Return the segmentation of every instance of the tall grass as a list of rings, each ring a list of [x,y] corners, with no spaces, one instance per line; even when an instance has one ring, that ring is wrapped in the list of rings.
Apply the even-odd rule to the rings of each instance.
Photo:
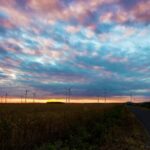
[[[132,137],[137,138],[133,131],[134,124],[128,115],[126,114],[127,112],[123,105],[109,104],[110,105],[104,104],[48,104],[22,104],[18,105],[14,104],[9,105],[5,104],[0,106],[0,150],[79,150],[86,150],[111,149],[119,147],[128,148],[128,149],[133,146],[139,148],[139,145],[142,148],[144,142],[137,144],[132,138]],[[127,142],[127,138],[131,136],[131,139]],[[131,133],[125,133],[129,131]]]

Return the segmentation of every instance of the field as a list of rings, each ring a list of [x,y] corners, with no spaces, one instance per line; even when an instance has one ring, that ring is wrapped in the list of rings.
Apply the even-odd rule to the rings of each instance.
[[[147,141],[147,137],[142,128],[137,121],[134,116],[127,109],[124,105],[118,104],[0,104],[0,150],[118,150],[145,150],[145,144]]]
[[[150,109],[150,102],[145,103],[147,102],[139,104],[136,105],[144,108]]]

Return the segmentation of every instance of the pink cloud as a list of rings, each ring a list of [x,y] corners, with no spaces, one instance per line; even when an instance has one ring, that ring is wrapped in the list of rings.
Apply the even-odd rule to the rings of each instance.
[[[104,59],[112,63],[124,63],[128,62],[128,59],[126,58],[120,57],[112,56],[112,54],[107,54],[109,55],[104,56]]]
[[[0,6],[1,11],[5,12],[9,17],[7,20],[7,22],[13,26],[20,26],[18,25],[24,26],[29,25],[30,21],[30,20],[27,14],[24,12],[16,8],[11,6],[12,5],[7,5],[9,6],[2,6],[4,7]]]
[[[34,19],[38,20],[42,19],[44,22],[44,19],[47,24],[54,24],[56,20],[65,20],[67,21],[72,18],[76,18],[81,24],[83,23],[85,18],[90,15],[90,13],[96,10],[101,6],[108,4],[114,4],[118,7],[116,7],[116,11],[111,10],[107,12],[106,12],[100,16],[100,21],[103,22],[115,21],[119,23],[123,23],[129,20],[146,21],[150,21],[150,15],[149,11],[150,1],[140,1],[130,10],[126,10],[126,9],[122,7],[119,0],[90,0],[88,1],[78,0],[66,6],[62,5],[63,2],[61,2],[58,0],[27,0],[24,5],[25,9],[26,10],[22,9],[20,5],[18,5],[19,2],[15,0],[0,0],[0,9],[5,12],[10,16],[10,22],[9,24],[26,26],[30,24]],[[95,25],[90,24],[89,28],[91,29],[95,28]],[[67,30],[71,31],[69,32],[73,32],[76,30],[72,28],[71,28]]]
[[[98,7],[105,4],[110,4],[114,2],[118,2],[120,0],[96,0],[88,1],[78,0],[69,5],[68,5],[64,7],[60,1],[56,0],[30,0],[29,2],[28,0],[27,7],[31,9],[36,13],[39,14],[40,12],[41,16],[43,13],[43,17],[47,18],[48,21],[55,19],[55,20],[60,19],[67,20],[73,17],[77,19],[77,20],[81,22],[83,21],[85,17],[89,15],[89,12],[96,10],[97,8]],[[47,16],[44,16],[45,15]]]
[[[52,12],[56,10],[59,10],[59,1],[57,0],[29,0],[28,4],[26,5],[29,7],[33,10],[38,11],[46,12],[50,12],[51,11]]]
[[[150,5],[150,1],[137,1],[139,2],[135,4],[132,8],[133,9],[129,9],[122,7],[122,4],[121,3],[116,1],[115,6],[116,4],[116,6],[115,10],[112,9],[106,12],[102,13],[102,14],[99,19],[100,22],[104,22],[106,23],[111,22],[124,23],[128,21],[136,21],[141,22],[150,21],[150,10],[149,12]]]
[[[80,31],[81,28],[78,26],[67,26],[66,29],[67,32],[72,33],[72,34],[77,32]]]
[[[11,29],[15,27],[15,25],[7,19],[0,19],[0,25],[7,29]]]
[[[129,10],[123,9],[125,8],[120,8],[118,12],[116,13],[116,17],[115,17],[117,21],[121,23],[125,22],[129,20],[134,21],[139,21],[141,22],[150,21],[150,10],[149,12],[150,5],[150,1],[140,1],[134,6],[133,7],[133,8]]]
[[[133,15],[134,13],[135,19],[136,19],[140,21],[150,21],[150,1],[142,1],[144,2],[139,2],[134,8],[132,11]]]

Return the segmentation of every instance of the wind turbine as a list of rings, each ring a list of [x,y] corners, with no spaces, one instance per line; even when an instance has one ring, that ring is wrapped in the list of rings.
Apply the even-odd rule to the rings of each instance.
[[[1,94],[1,104],[3,101],[3,96]]]
[[[35,103],[36,93],[33,93],[33,103]]]
[[[27,89],[25,92],[25,104],[27,101],[27,96],[29,91]]]
[[[3,101],[3,97],[2,93],[3,91],[1,87],[1,104]]]
[[[1,94],[1,104],[3,101],[3,96]]]
[[[107,92],[108,91],[104,90],[104,98],[106,104],[107,98]]]
[[[66,88],[66,103],[70,103],[71,97],[71,88]]]
[[[100,101],[100,96],[98,96],[98,104]]]
[[[131,92],[130,94],[130,102],[132,102],[133,98],[133,94]]]
[[[66,90],[66,104],[68,101],[67,89]]]
[[[70,104],[71,96],[71,88],[69,88],[68,91],[68,98]]]
[[[7,97],[8,95],[6,91],[5,98],[5,103],[7,103]]]
[[[22,94],[20,97],[21,97],[21,104],[23,101],[22,102],[23,97]]]

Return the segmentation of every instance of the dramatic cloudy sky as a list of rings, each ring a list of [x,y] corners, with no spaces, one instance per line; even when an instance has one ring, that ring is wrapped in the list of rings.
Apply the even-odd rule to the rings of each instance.
[[[38,91],[42,95],[63,95],[65,89],[71,87],[73,91],[74,95],[92,96],[97,95],[106,90],[111,94],[120,95],[126,95],[132,92],[138,95],[149,95],[150,91],[150,5],[150,0],[0,0],[0,84],[1,90],[8,90],[17,95],[18,88],[22,90],[27,88]]]

